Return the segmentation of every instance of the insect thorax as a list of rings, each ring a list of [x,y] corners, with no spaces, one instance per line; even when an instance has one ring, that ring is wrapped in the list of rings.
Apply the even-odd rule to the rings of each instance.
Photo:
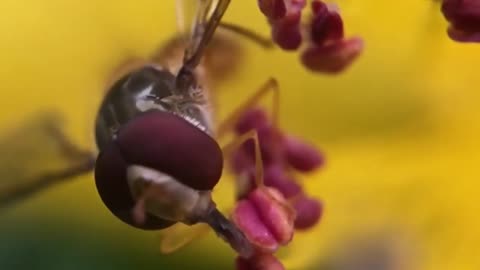
[[[96,129],[95,133],[97,146],[101,150],[108,143],[115,138],[118,131],[122,126],[140,114],[152,110],[158,110],[170,112],[181,117],[191,124],[212,136],[212,128],[210,111],[208,101],[200,87],[190,88],[186,94],[174,94],[176,77],[169,71],[156,66],[146,66],[128,74],[116,82],[109,90],[102,103],[96,119]]]

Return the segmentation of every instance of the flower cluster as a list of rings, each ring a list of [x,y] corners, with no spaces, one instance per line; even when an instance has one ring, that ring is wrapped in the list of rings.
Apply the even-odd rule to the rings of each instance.
[[[278,46],[285,50],[299,50],[303,43],[305,48],[301,53],[301,60],[304,66],[315,72],[336,73],[343,71],[359,56],[363,49],[363,40],[358,37],[344,38],[344,30],[343,21],[335,6],[329,5],[319,0],[312,1],[311,5],[312,15],[307,24],[302,25],[302,12],[306,5],[306,0],[259,0],[258,2],[260,9],[267,18],[271,26],[273,39]]]
[[[321,167],[324,162],[323,155],[313,147],[294,137],[284,133],[273,123],[269,119],[264,111],[260,109],[250,109],[237,123],[235,129],[239,135],[251,130],[257,131],[264,172],[263,182],[256,179],[254,142],[249,141],[236,151],[231,158],[232,169],[237,177],[238,191],[238,201],[234,210],[232,219],[248,238],[257,247],[257,255],[250,259],[238,258],[237,263],[238,270],[257,269],[267,270],[283,269],[282,265],[272,254],[281,246],[288,244],[292,239],[294,230],[304,230],[313,227],[320,219],[323,208],[321,202],[308,196],[292,174],[311,172]]]
[[[451,23],[448,29],[448,33],[451,39],[461,42],[480,42],[480,1],[476,0],[443,0],[441,9],[444,16]]]

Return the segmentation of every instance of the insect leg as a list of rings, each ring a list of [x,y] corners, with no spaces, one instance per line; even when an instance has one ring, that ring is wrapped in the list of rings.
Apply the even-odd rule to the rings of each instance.
[[[219,25],[220,30],[221,29],[226,30],[246,38],[254,42],[260,46],[266,49],[270,49],[274,47],[274,42],[269,38],[263,36],[249,29],[237,24],[225,22],[221,22]]]
[[[40,119],[36,119],[37,128],[28,125],[12,136],[3,141],[1,148],[5,155],[16,155],[18,160],[12,157],[14,161],[9,163],[9,160],[4,160],[0,166],[3,173],[0,185],[0,208],[9,206],[15,203],[27,198],[56,184],[69,180],[74,177],[91,171],[94,167],[95,162],[93,153],[80,149],[69,140],[62,131],[55,116],[51,115],[46,115]],[[60,167],[45,169],[42,168],[50,162],[58,161],[60,159],[68,164]],[[34,146],[29,144],[29,137],[40,138],[44,139],[37,142],[33,142]],[[27,136],[22,140],[21,136]]]
[[[28,184],[13,187],[4,191],[2,190],[0,194],[0,207],[7,207],[21,200],[31,197],[31,196],[52,186],[71,179],[72,178],[89,172],[93,170],[94,166],[94,160],[88,160],[84,163],[61,171],[49,173],[39,177],[33,180],[34,184]]]
[[[70,140],[64,133],[59,126],[54,123],[50,123],[46,126],[47,132],[57,144],[61,153],[67,158],[74,160],[79,160],[77,159],[85,160],[85,164],[94,163],[94,154],[90,151],[85,150],[81,149]]]
[[[207,225],[202,223],[191,226],[186,225],[181,223],[178,223],[162,231],[161,235],[160,244],[160,252],[163,254],[170,254],[184,247],[190,243],[194,240],[206,235],[207,233],[211,231],[210,227]]]
[[[220,138],[224,136],[227,132],[232,130],[233,126],[246,111],[256,105],[261,99],[263,97],[270,92],[272,92],[272,115],[271,115],[274,126],[278,125],[280,95],[279,86],[277,80],[273,78],[270,78],[251,96],[241,105],[228,116],[222,122],[218,127],[217,132],[217,137]]]
[[[252,130],[236,138],[230,143],[223,147],[223,152],[225,156],[229,156],[236,150],[244,143],[249,140],[252,140],[254,144],[255,162],[255,182],[257,187],[263,186],[264,169],[262,159],[260,146],[258,136],[256,130]]]

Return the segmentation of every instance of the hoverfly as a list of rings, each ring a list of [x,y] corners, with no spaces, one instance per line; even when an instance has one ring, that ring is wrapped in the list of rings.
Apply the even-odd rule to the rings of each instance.
[[[206,224],[243,256],[248,257],[253,253],[253,248],[240,230],[218,210],[210,194],[222,175],[224,157],[247,140],[253,140],[255,144],[256,162],[256,180],[262,182],[263,172],[258,141],[255,131],[248,132],[223,147],[219,146],[218,139],[228,132],[242,113],[270,91],[274,93],[274,116],[278,110],[278,94],[276,81],[272,78],[216,128],[213,123],[207,89],[200,83],[205,81],[197,70],[218,26],[247,37],[266,47],[271,46],[270,42],[241,27],[220,22],[231,0],[176,0],[180,28],[190,30],[186,41],[180,41],[185,47],[181,61],[177,65],[163,66],[157,63],[172,61],[161,53],[156,60],[128,71],[110,86],[98,111],[95,126],[95,138],[99,153],[96,157],[92,151],[80,149],[65,136],[55,114],[40,115],[32,123],[28,123],[10,138],[18,140],[18,136],[27,136],[21,149],[15,146],[6,137],[1,143],[2,153],[18,153],[23,150],[29,158],[23,162],[5,160],[0,169],[7,170],[1,174],[13,176],[8,182],[0,183],[0,206],[6,206],[68,179],[94,170],[97,190],[104,204],[117,218],[134,227],[147,230],[163,230],[169,232],[162,242],[162,251],[167,252],[172,251],[187,243],[198,231],[185,232],[178,224],[194,225],[200,223]],[[63,161],[63,168],[54,170],[48,167],[54,159]],[[41,153],[36,154],[31,152],[42,144]]]

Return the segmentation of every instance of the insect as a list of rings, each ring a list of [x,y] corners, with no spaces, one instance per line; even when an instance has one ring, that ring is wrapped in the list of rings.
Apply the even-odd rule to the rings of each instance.
[[[94,170],[96,187],[104,204],[117,218],[134,227],[147,230],[171,230],[172,235],[181,235],[175,224],[180,223],[190,225],[205,223],[224,239],[240,254],[247,257],[253,254],[253,247],[238,228],[218,210],[210,194],[222,176],[224,156],[247,140],[255,141],[257,182],[264,178],[257,135],[254,131],[246,133],[224,147],[219,146],[218,139],[226,133],[243,111],[267,93],[277,89],[276,81],[271,79],[217,127],[214,126],[208,92],[199,81],[204,81],[197,71],[208,46],[218,26],[244,35],[264,45],[268,43],[246,30],[220,22],[231,0],[198,1],[196,6],[189,0],[177,0],[180,21],[189,21],[191,10],[195,9],[192,26],[179,67],[165,67],[153,62],[131,70],[113,83],[105,96],[98,112],[95,124],[95,137],[99,153],[97,157],[90,151],[77,148],[63,133],[54,114],[42,115],[12,137],[31,136],[23,141],[27,159],[10,166],[3,166],[9,170],[2,173],[24,181],[10,181],[0,185],[0,206],[5,206],[72,177]],[[42,149],[41,154],[34,155],[30,143],[37,146],[45,141],[50,142],[49,151]],[[172,250],[182,245],[185,241],[176,242],[174,238],[165,238],[165,250]],[[50,170],[48,164],[60,159],[62,169]],[[5,154],[11,144],[6,138],[2,146]],[[14,148],[10,153],[18,153],[19,148]],[[34,172],[25,168],[38,168]],[[278,93],[275,100],[278,105]],[[42,172],[37,171],[42,166]]]

